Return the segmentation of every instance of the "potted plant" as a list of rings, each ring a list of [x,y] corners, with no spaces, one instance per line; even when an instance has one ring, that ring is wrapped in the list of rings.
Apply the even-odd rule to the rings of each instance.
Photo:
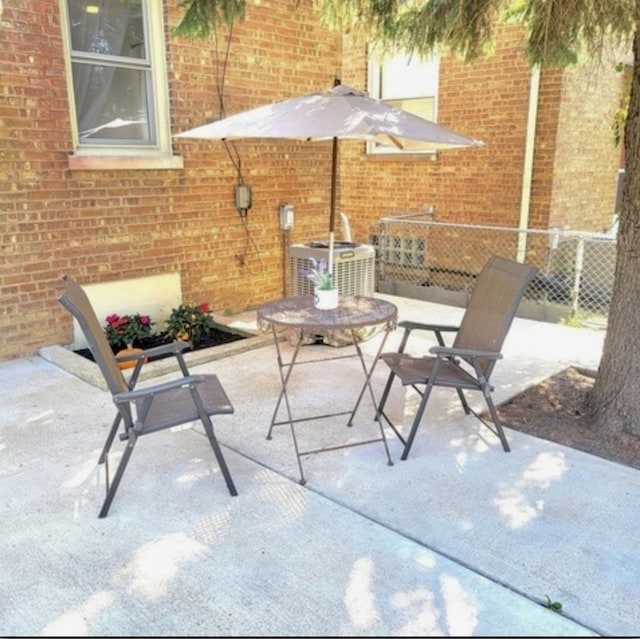
[[[166,324],[166,330],[169,337],[174,340],[180,340],[190,342],[193,348],[197,348],[203,340],[207,338],[212,331],[216,329],[216,324],[209,308],[208,303],[204,302],[198,305],[188,304],[183,303],[176,308],[173,308]]]
[[[125,315],[112,314],[106,317],[106,325],[104,329],[105,334],[109,343],[117,354],[121,354],[138,351],[143,349],[134,346],[134,344],[140,345],[141,340],[151,336],[153,323],[148,315],[143,315],[136,313]],[[135,366],[135,361],[119,363],[120,368],[129,368]]]
[[[314,306],[319,309],[327,310],[336,308],[338,305],[338,289],[333,286],[333,275],[329,271],[327,261],[324,259],[317,260],[311,256],[309,262],[310,267],[300,273],[314,283]]]

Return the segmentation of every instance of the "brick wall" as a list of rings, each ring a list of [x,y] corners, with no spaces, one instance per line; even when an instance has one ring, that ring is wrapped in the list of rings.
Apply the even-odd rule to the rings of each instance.
[[[71,342],[72,320],[56,301],[63,273],[71,273],[81,284],[124,279],[166,272],[180,272],[184,301],[208,301],[216,311],[245,309],[283,294],[282,256],[284,237],[278,226],[278,206],[281,201],[295,201],[298,213],[290,241],[303,241],[326,230],[326,197],[331,158],[325,146],[279,141],[259,144],[235,143],[245,180],[253,187],[254,202],[244,225],[233,203],[233,189],[238,177],[223,143],[191,140],[175,141],[174,151],[184,157],[184,170],[69,170],[67,157],[73,151],[58,3],[32,0],[5,2],[0,31],[1,121],[0,205],[2,218],[2,268],[0,274],[0,360],[32,354],[42,345]],[[270,101],[332,85],[339,63],[339,37],[322,28],[308,1],[248,2],[246,20],[233,30],[225,90],[227,114]],[[175,133],[220,117],[216,75],[221,69],[214,40],[193,42],[168,35],[183,15],[173,0],[166,12],[167,50],[170,84],[172,129]],[[221,56],[227,42],[219,42]]]
[[[360,239],[377,230],[377,219],[387,215],[423,212],[430,205],[435,206],[435,220],[514,226],[518,220],[522,183],[522,172],[526,128],[530,70],[522,55],[522,33],[517,27],[500,27],[498,42],[493,55],[470,65],[453,58],[442,59],[440,67],[438,119],[440,124],[485,142],[485,148],[462,149],[439,152],[435,160],[421,155],[399,160],[388,157],[365,157],[360,146],[343,151],[341,205],[354,219],[354,226]],[[356,68],[355,76],[366,71],[365,47],[355,42],[346,42],[343,48],[345,69]]]
[[[613,128],[615,112],[618,107],[625,80],[624,75],[615,71],[614,62],[610,61],[601,65],[585,64],[567,69],[562,76],[558,129],[556,138],[549,226],[579,230],[600,231],[612,225],[621,148],[615,146]]]
[[[286,284],[286,246],[328,235],[331,143],[306,144],[287,141],[239,141],[227,147],[219,142],[179,139],[173,149],[185,159],[183,170],[69,170],[68,159],[72,144],[58,5],[44,0],[11,0],[0,15],[0,77],[0,207],[2,238],[0,281],[0,360],[33,354],[42,345],[70,343],[72,331],[71,317],[56,303],[63,273],[71,273],[81,284],[114,281],[165,272],[180,272],[184,302],[208,301],[217,312],[245,310],[282,295]],[[346,142],[340,144],[339,208],[349,214],[357,241],[367,242],[381,216],[436,206],[436,219],[509,225],[518,223],[530,71],[521,56],[522,39],[518,29],[503,27],[494,56],[470,66],[454,60],[442,61],[439,115],[440,123],[488,143],[486,148],[441,152],[436,159],[367,157],[362,143]],[[366,85],[365,45],[322,28],[310,1],[280,0],[276,2],[248,2],[246,20],[233,28],[224,92],[226,114],[333,85],[334,76],[360,89]],[[219,118],[221,111],[216,84],[226,41],[192,42],[169,35],[182,16],[177,0],[165,2],[172,131],[177,132]],[[559,115],[556,85],[540,99],[549,101],[543,146],[537,149],[532,220],[541,225],[548,223],[551,203],[559,199],[551,181],[555,163],[554,133]],[[244,224],[233,204],[233,188],[239,178],[229,154],[241,161],[242,176],[253,189],[253,205]],[[293,231],[284,234],[278,227],[278,205],[288,201],[296,207]]]
[[[520,220],[531,70],[523,55],[523,34],[518,26],[499,26],[496,46],[492,55],[471,65],[449,58],[440,63],[439,123],[486,142],[486,148],[442,151],[435,161],[417,157],[402,162],[387,157],[366,157],[361,146],[343,146],[340,205],[350,216],[358,239],[362,241],[377,230],[377,219],[386,215],[423,212],[428,205],[435,206],[435,220],[486,224],[516,227]],[[543,69],[540,78],[529,221],[531,229],[568,225],[574,229],[601,229],[610,222],[615,194],[620,151],[613,146],[611,126],[623,87],[622,76],[605,67],[596,74],[592,65],[565,69]],[[343,76],[354,78],[366,73],[365,46],[346,39],[343,46],[344,64]]]
[[[544,229],[549,227],[551,199],[553,184],[553,173],[555,161],[555,141],[558,134],[558,125],[563,71],[545,68],[540,71],[539,92],[537,104],[535,144],[533,159],[533,169],[529,219],[529,228]],[[525,162],[523,156],[521,163]]]

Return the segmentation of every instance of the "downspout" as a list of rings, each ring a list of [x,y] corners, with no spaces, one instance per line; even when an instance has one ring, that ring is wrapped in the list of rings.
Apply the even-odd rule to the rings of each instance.
[[[529,222],[532,184],[534,150],[535,146],[537,114],[538,109],[540,78],[540,65],[534,65],[531,70],[531,76],[527,124],[523,172],[521,200],[520,214],[518,230],[517,261],[524,262],[526,253],[527,233]]]

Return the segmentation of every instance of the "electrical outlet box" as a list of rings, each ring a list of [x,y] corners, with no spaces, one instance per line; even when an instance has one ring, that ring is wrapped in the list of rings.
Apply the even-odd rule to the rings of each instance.
[[[293,228],[294,220],[294,209],[293,205],[289,204],[281,204],[279,209],[280,219],[280,228],[283,230],[290,230]]]
[[[252,202],[252,194],[251,189],[248,185],[244,184],[238,184],[235,188],[235,204],[238,211],[246,213],[247,210],[251,208]]]

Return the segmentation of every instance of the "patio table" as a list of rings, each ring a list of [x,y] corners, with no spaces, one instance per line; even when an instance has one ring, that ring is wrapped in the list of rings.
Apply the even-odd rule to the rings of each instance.
[[[273,428],[279,425],[289,424],[297,459],[301,485],[306,483],[301,461],[303,456],[350,447],[379,442],[383,443],[389,465],[393,465],[389,451],[382,423],[378,422],[380,437],[359,442],[341,444],[309,450],[300,450],[295,430],[297,423],[345,415],[349,415],[347,426],[351,426],[366,390],[369,391],[374,407],[376,402],[371,383],[371,378],[389,333],[397,326],[397,307],[389,302],[371,297],[355,295],[356,296],[340,296],[338,308],[330,310],[322,310],[314,307],[313,296],[300,296],[281,299],[265,304],[257,310],[258,324],[262,330],[271,330],[276,348],[281,387],[266,438],[271,440]],[[359,357],[364,375],[364,381],[353,408],[349,410],[294,418],[289,399],[288,385],[294,366],[302,364],[312,364],[343,359],[349,357]],[[299,360],[300,348],[308,334],[321,334],[329,331],[339,331],[350,336],[351,344],[342,348],[354,347],[355,352],[316,359]],[[367,365],[360,344],[359,329],[382,328],[383,335],[373,361]],[[278,330],[293,329],[294,337],[294,351],[289,361],[283,360]],[[286,418],[278,420],[278,415],[284,401]]]

